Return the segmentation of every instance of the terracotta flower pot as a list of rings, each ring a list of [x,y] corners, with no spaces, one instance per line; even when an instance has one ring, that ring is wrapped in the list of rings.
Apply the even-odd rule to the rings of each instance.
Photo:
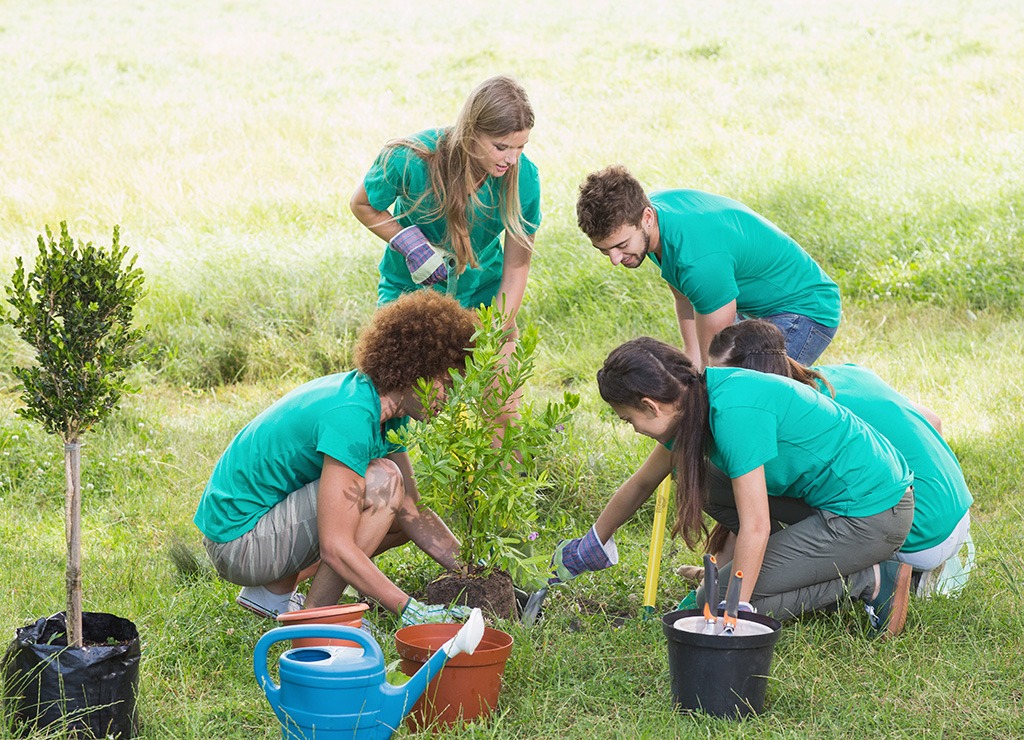
[[[362,615],[369,608],[369,604],[361,603],[320,607],[283,613],[278,615],[277,620],[285,626],[293,625],[334,624],[360,628]],[[353,642],[345,640],[322,638],[305,638],[291,641],[293,648],[325,645],[358,646]]]
[[[432,726],[447,727],[489,716],[497,705],[505,664],[512,650],[513,638],[505,632],[486,627],[480,643],[473,654],[460,654],[450,659],[429,685],[408,716],[407,722],[411,729],[417,730]],[[397,650],[401,658],[400,670],[407,675],[414,675],[428,658],[461,628],[462,624],[425,624],[405,627],[397,631],[395,638]]]

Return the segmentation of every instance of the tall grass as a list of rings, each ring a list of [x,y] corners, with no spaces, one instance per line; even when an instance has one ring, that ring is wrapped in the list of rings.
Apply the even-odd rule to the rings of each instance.
[[[452,121],[467,92],[487,75],[510,72],[526,85],[538,116],[527,152],[542,171],[544,216],[521,320],[541,326],[540,362],[531,395],[554,395],[570,385],[584,396],[575,420],[550,456],[540,549],[582,532],[649,449],[596,398],[593,374],[611,347],[640,333],[678,341],[668,291],[653,269],[614,270],[591,249],[575,226],[575,189],[587,172],[612,162],[627,164],[648,187],[696,187],[736,197],[772,219],[801,242],[842,285],[845,321],[825,361],[862,363],[940,414],[975,496],[974,530],[979,566],[962,598],[913,603],[907,635],[884,645],[868,640],[865,616],[851,609],[787,626],[778,646],[765,716],[739,725],[671,712],[661,626],[634,618],[639,612],[652,512],[649,504],[619,534],[621,565],[553,591],[538,628],[505,625],[517,640],[496,720],[450,737],[582,737],[831,736],[844,734],[1017,737],[1024,733],[1019,677],[1024,674],[1022,465],[1024,385],[1018,380],[1024,337],[1021,212],[1024,208],[1024,12],[1012,1],[829,4],[748,0],[728,4],[583,2],[506,4],[377,2],[83,3],[13,0],[0,14],[0,275],[8,274],[17,255],[32,257],[36,235],[66,219],[74,236],[104,242],[115,222],[146,272],[149,294],[140,308],[156,358],[137,373],[140,389],[109,424],[88,437],[83,462],[86,607],[131,616],[144,636],[142,707],[145,737],[275,737],[277,726],[251,676],[251,648],[268,625],[233,606],[235,588],[209,576],[179,578],[180,541],[201,555],[191,515],[216,458],[240,426],[284,391],[309,378],[349,366],[352,341],[374,307],[379,242],[348,214],[349,195],[386,139]],[[26,355],[9,330],[0,333],[0,569],[0,624],[7,632],[63,603],[60,447],[13,414],[18,402],[5,368]],[[381,567],[407,589],[420,589],[436,571],[428,557],[407,547],[380,558]],[[687,590],[671,568],[699,557],[672,541],[664,556],[657,608],[669,611]],[[379,612],[372,617],[386,636],[395,621]]]
[[[544,314],[564,285],[563,270],[582,271],[579,291],[602,286],[594,260],[574,225],[575,186],[588,171],[612,162],[627,163],[649,187],[692,186],[736,196],[776,221],[808,248],[840,281],[848,298],[911,300],[973,308],[1020,306],[1024,88],[1020,81],[1021,11],[1012,3],[923,3],[844,6],[756,2],[706,7],[654,2],[635,8],[609,2],[522,5],[503,13],[467,2],[448,4],[444,12],[399,2],[366,8],[353,3],[281,5],[183,3],[157,10],[122,1],[99,5],[11,3],[0,31],[1,89],[0,266],[31,250],[36,233],[64,218],[83,238],[101,238],[117,222],[153,278],[154,343],[166,349],[168,379],[207,386],[236,378],[277,377],[281,363],[314,371],[347,359],[333,342],[350,334],[372,307],[373,267],[382,245],[351,218],[346,205],[352,190],[385,139],[451,121],[470,87],[489,73],[511,72],[528,87],[539,118],[527,151],[542,168],[545,213],[528,309]],[[259,326],[276,331],[284,323],[289,342],[267,342]],[[294,348],[310,340],[318,357],[310,364]],[[363,311],[313,309],[309,304],[364,307]]]

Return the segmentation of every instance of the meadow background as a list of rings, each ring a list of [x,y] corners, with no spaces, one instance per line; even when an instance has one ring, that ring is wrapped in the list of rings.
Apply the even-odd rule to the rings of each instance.
[[[585,173],[611,163],[624,163],[649,187],[695,187],[736,197],[796,237],[841,285],[845,299],[843,327],[822,361],[861,363],[939,414],[973,491],[977,569],[961,598],[912,603],[906,635],[884,644],[869,640],[866,618],[857,608],[787,625],[776,649],[766,714],[738,725],[671,711],[666,649],[659,622],[638,619],[652,514],[649,504],[619,536],[622,564],[553,593],[538,627],[504,626],[517,639],[496,719],[450,737],[794,737],[852,735],[1010,738],[1024,735],[1024,557],[1022,499],[1024,312],[1024,11],[1016,1],[857,2],[537,2],[178,2],[6,0],[0,4],[0,283],[7,283],[17,256],[33,257],[37,235],[66,219],[74,237],[108,245],[114,223],[146,272],[149,293],[139,310],[154,357],[132,374],[140,390],[88,441],[84,451],[85,607],[133,618],[144,637],[141,708],[144,738],[278,737],[278,726],[251,675],[251,648],[268,625],[233,605],[236,589],[207,575],[184,579],[167,556],[172,541],[200,550],[191,516],[213,464],[236,430],[280,394],[310,378],[349,367],[352,340],[373,309],[380,243],[350,216],[348,198],[382,144],[390,138],[451,122],[472,86],[494,73],[512,74],[527,88],[538,117],[527,152],[542,171],[544,217],[521,321],[541,327],[541,357],[529,398],[543,400],[572,387],[584,400],[552,459],[543,520],[569,519],[569,529],[544,528],[538,547],[584,532],[612,492],[650,449],[598,402],[593,376],[609,349],[640,333],[678,342],[669,294],[654,269],[614,270],[591,249],[574,225],[575,191]],[[7,327],[0,332],[0,626],[2,634],[63,607],[62,446],[16,416],[17,390],[7,368],[28,356]],[[407,589],[420,588],[437,570],[419,554],[407,550],[383,557],[382,567]],[[699,556],[672,542],[664,554],[657,611],[670,611],[687,590],[671,570]],[[395,625],[380,613],[373,618],[386,633]]]

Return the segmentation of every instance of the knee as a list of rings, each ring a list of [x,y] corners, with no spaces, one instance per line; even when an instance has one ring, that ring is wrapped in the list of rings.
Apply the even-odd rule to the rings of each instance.
[[[373,459],[367,469],[365,478],[366,484],[366,506],[377,509],[387,508],[397,512],[402,506],[405,494],[404,487],[404,478],[396,463],[387,459]]]

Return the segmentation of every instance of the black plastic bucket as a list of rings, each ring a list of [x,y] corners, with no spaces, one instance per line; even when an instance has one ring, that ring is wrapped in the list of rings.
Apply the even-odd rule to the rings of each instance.
[[[107,613],[83,612],[83,638],[88,646],[80,648],[67,648],[65,614],[61,612],[18,629],[3,659],[4,686],[3,703],[25,734],[37,727],[65,726],[68,734],[76,736],[87,730],[90,737],[132,738],[138,734],[137,700],[141,651],[138,629],[131,621]],[[110,637],[114,644],[106,644]]]
[[[780,634],[781,624],[771,617],[740,611],[738,619],[756,622],[770,628],[771,632],[749,635],[710,635],[674,628],[675,622],[681,618],[699,616],[700,610],[671,611],[663,616],[663,630],[667,638],[672,697],[675,708],[682,712],[701,710],[716,717],[737,718],[762,712],[774,647]]]

